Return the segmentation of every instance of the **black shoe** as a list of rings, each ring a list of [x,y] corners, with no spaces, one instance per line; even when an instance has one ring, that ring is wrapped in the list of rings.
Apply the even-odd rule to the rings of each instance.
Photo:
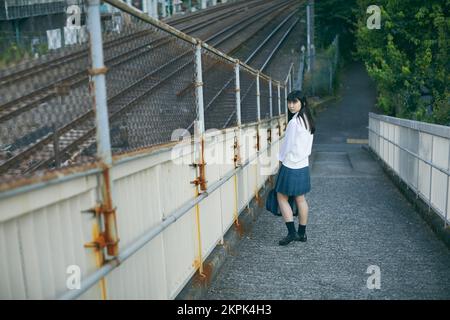
[[[303,235],[299,235],[297,232],[297,236],[296,241],[305,242],[307,241],[307,237],[306,233],[302,236]]]
[[[297,233],[292,233],[294,234],[289,234],[281,240],[279,241],[279,245],[283,246],[288,244],[293,241],[300,241]]]

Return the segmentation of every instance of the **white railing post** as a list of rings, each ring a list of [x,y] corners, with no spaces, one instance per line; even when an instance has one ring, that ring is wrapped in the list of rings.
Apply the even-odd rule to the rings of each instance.
[[[273,106],[272,89],[272,79],[270,79],[269,82],[269,100],[270,98],[269,102],[270,110],[269,116],[270,114],[270,118],[272,118],[273,114]]]
[[[240,87],[240,64],[238,59],[235,64],[235,91],[236,111],[236,118],[237,126],[241,126],[241,106]]]
[[[278,93],[278,115],[281,115],[281,91],[280,84],[278,81],[277,85]]]
[[[91,73],[94,84],[95,105],[97,142],[97,155],[106,165],[112,165],[111,149],[109,123],[107,105],[106,83],[105,78],[106,68],[104,64],[101,28],[100,21],[99,0],[88,0],[88,23],[90,38],[90,50],[92,65]]]
[[[260,76],[259,71],[256,76],[256,87],[257,109],[257,120],[259,123],[261,119],[260,104]]]
[[[446,181],[447,179],[446,195],[445,214],[445,221],[444,228],[447,228],[448,220],[448,209],[449,205],[448,200],[450,196],[449,194],[450,192],[449,188],[450,186],[449,179],[450,181],[450,177],[448,174]],[[448,161],[448,165],[447,170],[450,171],[450,146],[449,148]],[[449,139],[449,145],[450,143],[450,137]]]
[[[286,124],[288,121],[288,108],[287,97],[288,93],[287,84],[286,82],[284,87],[285,93],[285,108]]]
[[[288,80],[288,84],[289,92],[293,91],[292,90],[292,81],[290,72],[289,71]]]
[[[204,115],[204,108],[203,91],[202,68],[201,54],[202,50],[202,46],[200,41],[196,44],[195,57],[195,97],[197,113],[197,126],[199,135],[203,135],[205,130]]]
[[[92,68],[89,70],[94,84],[94,97],[96,121],[97,155],[100,161],[104,167],[102,185],[102,207],[104,218],[105,229],[104,234],[108,255],[113,256],[118,256],[118,237],[115,212],[112,199],[113,187],[111,177],[109,170],[112,165],[109,119],[108,114],[105,75],[107,69],[104,65],[103,48],[101,28],[100,7],[100,0],[88,0],[88,15],[87,20],[90,39],[90,51],[92,64]]]
[[[202,62],[201,58],[202,50],[202,43],[199,39],[196,44],[195,57],[195,98],[197,114],[194,129],[194,159],[193,164],[196,169],[197,176],[196,176],[195,180],[191,181],[195,186],[195,197],[197,198],[201,195],[199,190],[206,191],[205,165],[204,156],[204,135],[205,131],[204,114],[203,86],[202,71]],[[195,222],[197,231],[196,234],[198,248],[197,246],[196,258],[194,262],[195,267],[198,267],[200,275],[203,275],[203,266],[202,241],[200,220],[200,207],[197,203],[195,206]]]
[[[432,136],[431,149],[430,174],[429,185],[429,189],[428,206],[428,211],[432,210],[431,209],[431,202],[432,182],[433,166],[433,161],[434,143],[434,136]]]

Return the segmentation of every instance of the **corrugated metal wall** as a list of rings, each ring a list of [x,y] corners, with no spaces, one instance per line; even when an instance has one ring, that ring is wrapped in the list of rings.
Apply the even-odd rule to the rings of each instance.
[[[98,177],[92,174],[28,191],[0,200],[0,299],[43,299],[56,298],[67,291],[68,266],[79,265],[82,278],[92,274],[100,265],[100,256],[91,248],[85,248],[84,244],[93,241],[100,224],[93,215],[81,212],[95,206],[98,200],[99,184]],[[175,147],[165,148],[119,161],[112,169],[114,204],[117,208],[117,222],[121,248],[125,248],[146,231],[158,225],[173,211],[195,197],[195,186],[190,183],[196,176],[195,168],[191,167],[193,155],[189,143],[184,153],[175,152]],[[198,268],[198,240],[196,212],[193,208],[117,268],[83,295],[80,299],[174,299]],[[279,144],[277,130],[278,119],[260,124],[260,145],[263,150],[267,145],[267,128],[272,128],[272,143],[267,151],[237,174],[236,178],[237,194],[233,177],[212,193],[199,204],[201,251],[203,261],[221,240],[235,219],[235,194],[239,213],[245,207],[268,177],[278,166],[277,155]],[[212,148],[205,154],[207,184],[212,184],[234,169],[233,157],[234,127],[225,130],[207,133],[206,146]],[[243,163],[256,152],[256,124],[242,127],[241,138],[241,156]]]

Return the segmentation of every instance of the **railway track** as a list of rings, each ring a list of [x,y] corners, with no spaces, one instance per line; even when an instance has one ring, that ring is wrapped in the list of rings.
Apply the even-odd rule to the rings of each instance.
[[[250,6],[261,5],[265,2],[261,0],[254,0],[250,1],[244,1],[228,3],[190,14],[165,21],[172,26],[186,33],[192,32],[208,26],[243,11]],[[25,69],[11,70],[0,75],[0,86],[11,85],[42,72],[56,67],[62,64],[66,64],[88,56],[88,50],[87,46],[83,46],[82,48],[61,56],[52,58],[52,60],[46,61]],[[110,40],[105,41],[104,46],[105,53],[109,49],[119,45],[123,45],[148,34],[150,30],[130,30],[130,32]],[[218,13],[213,15],[211,13]]]
[[[26,74],[20,72],[0,79],[0,87],[4,86],[8,83],[10,92],[14,85],[18,81],[24,81],[24,78],[31,77],[63,64],[70,70],[71,68],[67,67],[67,63],[78,63],[82,62],[83,67],[77,67],[78,71],[48,83],[31,92],[27,93],[0,105],[0,124],[49,100],[58,96],[61,91],[68,87],[78,86],[81,82],[88,80],[88,74],[86,70],[88,67],[88,52],[83,50],[41,65],[31,69],[25,70]],[[135,53],[144,48],[151,46],[163,45],[165,39],[153,39],[145,41],[132,48],[111,56],[111,54],[105,54],[105,64],[110,67],[118,65],[131,53]],[[234,8],[229,12],[223,12],[219,15],[183,27],[181,31],[191,34],[208,26],[231,16],[249,5],[248,2],[245,6],[241,4],[238,8]],[[153,33],[151,30],[143,30],[109,41],[105,43],[105,49],[110,49],[116,47],[121,47],[128,48],[131,41],[141,41],[143,37]],[[265,4],[260,0],[251,2],[255,3]],[[13,76],[15,80],[9,78]]]
[[[0,174],[8,171],[12,173],[28,173],[63,162],[72,156],[77,155],[95,142],[94,111],[89,110],[71,122],[60,128],[54,133],[49,134],[31,146],[20,152],[0,165]],[[171,78],[181,72],[192,63],[192,56],[189,56],[189,52],[185,52],[168,61],[157,69],[137,80],[129,86],[108,99],[108,103],[111,122],[117,121],[121,115],[128,111],[140,101],[162,86]],[[253,15],[246,23],[233,25],[212,35],[206,39],[210,44],[217,46],[231,39],[230,34],[236,35],[254,20],[260,19],[265,15],[270,16],[269,12],[278,6],[278,14],[285,8],[292,6],[293,1],[285,1],[264,8],[261,12]],[[57,146],[59,156],[55,156],[55,149],[53,145]],[[118,64],[124,63],[119,60]]]
[[[271,60],[274,54],[299,20],[294,12],[283,19],[277,26],[265,39],[261,41],[260,45],[247,56],[243,57],[245,62],[256,69],[263,71]],[[216,93],[212,99],[205,103],[205,124],[207,128],[225,128],[236,121],[236,111],[234,105],[233,97],[231,97],[226,93],[232,91],[234,84],[234,77],[230,77],[223,87]],[[241,103],[244,107],[246,98],[251,96],[251,92],[256,95],[256,80],[253,76],[249,82],[245,83],[245,73],[242,78],[241,93]],[[263,119],[267,116],[264,111],[268,110],[267,105],[261,108]],[[245,109],[241,107],[241,112],[244,113]]]

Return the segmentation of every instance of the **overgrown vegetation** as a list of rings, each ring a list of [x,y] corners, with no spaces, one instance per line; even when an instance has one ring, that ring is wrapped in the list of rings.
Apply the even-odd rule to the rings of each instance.
[[[450,125],[450,90],[448,84],[450,80],[450,62],[448,58],[450,22],[449,14],[450,0],[379,0],[375,3],[370,0],[351,0],[347,1],[331,0],[316,1],[316,27],[317,43],[321,46],[326,46],[332,39],[336,33],[340,34],[341,40],[340,53],[348,59],[352,56],[363,61],[369,74],[376,81],[378,92],[378,105],[387,115],[446,125]],[[368,29],[366,23],[369,15],[365,10],[374,3],[381,8],[381,29]]]
[[[21,39],[23,43],[18,44],[15,40],[11,40],[11,37],[9,36],[0,35],[0,66],[4,67],[13,64],[17,63],[21,61],[26,60],[33,56],[37,54],[38,56],[46,54],[48,52],[48,48],[46,43],[37,44],[33,47],[28,39]]]
[[[450,125],[450,93],[448,85],[450,80],[448,51],[450,24],[449,13],[450,1],[434,0],[421,1],[417,0],[386,0],[378,1],[381,9],[381,29],[369,30],[366,26],[367,15],[364,11],[371,2],[368,0],[358,0],[359,8],[357,18],[356,40],[357,56],[362,58],[370,75],[375,79],[379,91],[378,104],[389,115],[414,119],[446,125]]]

